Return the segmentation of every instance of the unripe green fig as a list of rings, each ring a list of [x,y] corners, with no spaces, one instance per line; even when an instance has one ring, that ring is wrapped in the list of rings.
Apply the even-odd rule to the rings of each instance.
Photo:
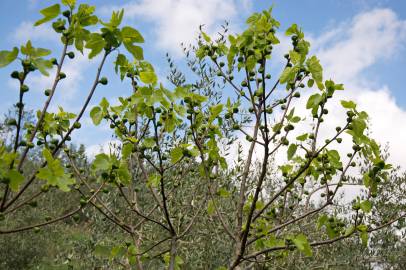
[[[58,63],[56,58],[51,58],[50,61],[53,65],[58,65]]]
[[[75,55],[73,51],[69,52],[68,51],[67,56],[71,59],[72,59],[76,56]]]
[[[271,74],[266,74],[266,79],[271,79]]]
[[[293,96],[296,98],[299,98],[300,97],[300,93],[299,92],[295,92]]]
[[[109,80],[105,77],[102,77],[99,81],[99,83],[103,85],[107,85],[108,81]]]
[[[241,86],[243,87],[247,87],[248,85],[247,80],[246,82],[245,80],[241,82]]]
[[[29,91],[29,87],[28,86],[24,84],[24,85],[21,86],[21,91],[24,93]]]
[[[10,126],[16,126],[17,124],[17,122],[15,118],[12,118],[8,120],[6,124]]]
[[[21,140],[19,144],[19,146],[27,146],[27,142],[23,140]]]
[[[83,198],[80,199],[80,204],[82,207],[86,205],[87,203],[87,201]]]
[[[73,126],[75,129],[80,129],[81,127],[81,123],[79,122],[75,122]]]
[[[71,14],[70,10],[66,10],[62,12],[62,15],[68,18],[69,18]]]
[[[225,65],[225,63],[223,62],[221,62],[219,63],[220,67],[224,67]]]
[[[59,77],[59,79],[63,79],[66,78],[66,74],[62,72],[60,72]]]
[[[13,71],[10,76],[15,79],[19,79],[19,72],[17,71]]]
[[[75,222],[78,222],[80,219],[80,215],[76,213],[76,215],[75,213],[72,217]]]

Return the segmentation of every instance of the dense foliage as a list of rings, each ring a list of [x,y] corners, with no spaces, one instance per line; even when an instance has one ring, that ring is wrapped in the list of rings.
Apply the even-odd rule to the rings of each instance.
[[[405,175],[388,163],[386,153],[368,133],[368,115],[351,100],[335,100],[336,91],[344,91],[344,85],[323,78],[323,70],[317,57],[310,54],[310,45],[301,29],[294,23],[284,33],[291,38],[292,48],[286,54],[281,74],[270,74],[275,48],[279,43],[279,22],[272,17],[272,8],[247,18],[247,28],[241,34],[229,34],[227,24],[217,38],[210,37],[201,28],[196,46],[184,47],[188,72],[179,71],[169,57],[171,90],[163,86],[150,63],[144,60],[143,51],[139,44],[144,42],[142,35],[131,26],[121,26],[124,10],[114,12],[107,23],[94,15],[95,7],[84,4],[77,5],[75,0],[61,0],[62,4],[55,4],[40,11],[43,16],[35,25],[51,22],[52,28],[60,34],[62,51],[60,59],[50,58],[51,50],[34,47],[30,41],[9,51],[0,51],[0,68],[17,61],[21,69],[12,72],[11,77],[20,83],[18,101],[1,126],[0,165],[0,233],[1,267],[8,269],[162,269],[332,269],[369,269],[376,267],[399,269],[404,265],[405,239]],[[65,79],[64,62],[75,60],[75,53],[87,54],[89,61],[100,60],[93,83],[79,112],[49,111],[49,106],[61,80]],[[94,125],[109,125],[118,143],[111,146],[110,153],[100,153],[90,160],[86,156],[84,147],[70,143],[88,109]],[[108,57],[114,57],[115,70],[129,94],[113,103],[104,98],[93,108],[87,108],[98,86],[108,85],[108,78],[101,76]],[[45,76],[55,75],[51,89],[43,90],[46,97],[43,107],[33,114],[23,105],[30,91],[25,79],[37,70]],[[323,131],[329,115],[329,105],[339,102],[343,106],[342,125],[333,131]],[[344,199],[350,187],[358,187],[357,197],[349,203]]]

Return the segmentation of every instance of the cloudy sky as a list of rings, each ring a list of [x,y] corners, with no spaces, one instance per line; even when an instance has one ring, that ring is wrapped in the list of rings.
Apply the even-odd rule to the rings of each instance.
[[[208,33],[215,33],[219,26],[226,20],[230,22],[232,31],[238,31],[244,28],[244,21],[251,12],[263,10],[274,4],[274,15],[281,23],[280,37],[282,41],[280,55],[287,46],[283,33],[292,23],[297,23],[302,27],[312,44],[312,52],[320,58],[325,70],[325,78],[333,78],[336,82],[344,84],[346,89],[339,98],[354,98],[361,107],[369,112],[371,119],[372,133],[382,144],[389,143],[392,156],[390,160],[397,164],[403,164],[406,160],[406,93],[403,81],[406,75],[406,1],[398,0],[277,0],[273,1],[235,0],[119,0],[115,1],[101,0],[90,0],[86,2],[97,6],[97,14],[106,19],[112,10],[125,7],[125,22],[140,30],[146,41],[144,46],[145,58],[154,64],[159,75],[163,80],[168,70],[164,56],[168,51],[182,67],[182,55],[179,44],[194,42],[199,24],[204,24]],[[39,10],[56,2],[45,0],[0,0],[0,50],[9,49],[24,43],[30,39],[35,46],[49,48],[58,56],[61,50],[58,38],[47,25],[34,28],[32,23],[40,18]],[[79,110],[81,105],[81,97],[85,96],[93,79],[98,59],[89,62],[86,57],[77,57],[74,61],[68,62],[64,69],[68,77],[61,85],[51,106],[51,110],[56,110],[60,105],[72,112]],[[91,124],[87,113],[83,123],[84,128],[74,135],[74,141],[88,145],[90,153],[96,151],[110,139],[109,130],[102,126],[95,128]],[[0,89],[0,113],[5,113],[17,99],[18,91],[15,83],[8,77],[12,67],[0,70],[2,85]],[[127,95],[129,90],[121,84],[113,71],[112,65],[107,65],[103,72],[110,80],[109,86],[98,88],[93,104],[97,104],[102,96],[111,99],[120,95]],[[27,107],[35,109],[45,100],[43,90],[50,87],[51,79],[35,75],[28,81],[31,89],[27,97]],[[338,118],[333,113],[331,127],[335,127]]]

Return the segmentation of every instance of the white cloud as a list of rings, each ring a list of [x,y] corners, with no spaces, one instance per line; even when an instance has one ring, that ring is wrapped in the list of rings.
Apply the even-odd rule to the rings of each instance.
[[[112,153],[116,153],[117,149],[121,147],[121,142],[117,140],[108,140],[99,144],[95,144],[88,146],[87,145],[86,151],[87,155],[92,159],[98,154],[103,153],[109,154]]]
[[[11,36],[12,40],[21,44],[25,44],[28,40],[35,41],[44,41],[55,42],[59,41],[58,34],[47,24],[40,25],[35,27],[34,22],[28,21],[22,21],[19,25],[15,30]]]
[[[225,20],[238,19],[237,15],[244,14],[250,10],[251,6],[251,0],[208,0],[204,1],[196,0],[141,0],[139,1],[132,1],[124,5],[117,7],[103,7],[102,14],[110,13],[113,9],[125,8],[125,19],[134,19],[138,20],[142,19],[153,24],[152,28],[156,38],[153,42],[150,39],[149,43],[155,43],[160,48],[168,51],[177,56],[181,55],[180,43],[188,44],[193,43],[198,34],[199,25],[204,24],[207,32],[211,34],[216,33],[220,26]]]
[[[340,99],[354,99],[358,104],[360,109],[367,111],[370,115],[370,119],[372,136],[382,144],[389,143],[391,156],[390,160],[397,164],[402,164],[406,158],[404,137],[406,139],[406,126],[402,125],[406,116],[406,111],[398,106],[388,86],[375,83],[373,78],[366,77],[362,72],[373,65],[379,65],[379,61],[397,57],[406,40],[406,21],[399,19],[394,11],[387,9],[375,9],[358,15],[349,23],[342,24],[338,29],[334,29],[333,36],[328,32],[315,40],[316,47],[315,52],[320,58],[325,70],[324,74],[326,78],[332,77],[336,82],[344,83],[346,90],[338,95]],[[339,105],[334,105],[329,111],[340,112]],[[333,129],[335,123],[331,123]]]
[[[352,81],[357,79],[362,71],[382,59],[387,59],[393,56],[402,45],[406,38],[406,21],[400,20],[392,10],[388,9],[376,9],[371,11],[359,14],[349,23],[340,25],[338,29],[334,29],[314,40],[315,48],[324,65],[327,74],[335,75],[333,77],[343,81]]]

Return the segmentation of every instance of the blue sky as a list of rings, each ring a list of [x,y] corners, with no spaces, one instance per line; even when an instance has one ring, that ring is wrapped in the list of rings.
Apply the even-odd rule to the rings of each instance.
[[[125,7],[125,22],[140,30],[146,40],[144,47],[146,59],[154,64],[159,75],[164,78],[168,70],[164,56],[168,51],[182,67],[182,55],[179,48],[179,42],[193,42],[199,23],[205,23],[208,33],[215,33],[218,26],[225,20],[230,21],[232,31],[243,29],[244,21],[251,12],[266,9],[274,3],[274,15],[281,23],[283,31],[294,22],[301,26],[312,43],[312,52],[319,55],[327,76],[335,78],[347,87],[345,96],[356,100],[370,112],[373,132],[385,142],[389,142],[394,152],[394,161],[401,162],[406,156],[401,150],[405,149],[406,128],[400,124],[406,122],[406,93],[403,82],[406,63],[406,1],[374,0],[285,0],[265,1],[243,0],[144,0],[122,1],[90,0],[85,2],[97,6],[97,14],[106,19],[113,8]],[[62,47],[52,33],[45,27],[33,28],[32,24],[40,17],[39,10],[56,2],[45,0],[0,0],[0,7],[0,50],[9,49],[31,39],[34,45],[51,49],[58,56]],[[55,110],[59,104],[74,112],[80,108],[82,98],[89,89],[98,59],[90,62],[84,57],[78,57],[77,62],[71,62],[65,67],[68,78],[60,87],[50,109]],[[110,140],[109,130],[103,127],[93,128],[86,116],[83,130],[74,135],[74,141],[85,144],[95,150]],[[110,82],[108,86],[99,88],[92,104],[96,104],[104,96],[112,100],[116,96],[129,94],[129,88],[122,85],[113,71],[111,60],[102,73],[108,77]],[[16,86],[8,76],[15,67],[11,66],[0,70],[1,85],[0,113],[6,112],[17,99],[18,92]],[[37,110],[39,105],[45,100],[43,90],[50,87],[50,81],[37,75],[30,80],[33,90],[28,93],[27,107]],[[288,48],[281,31],[282,48]]]

